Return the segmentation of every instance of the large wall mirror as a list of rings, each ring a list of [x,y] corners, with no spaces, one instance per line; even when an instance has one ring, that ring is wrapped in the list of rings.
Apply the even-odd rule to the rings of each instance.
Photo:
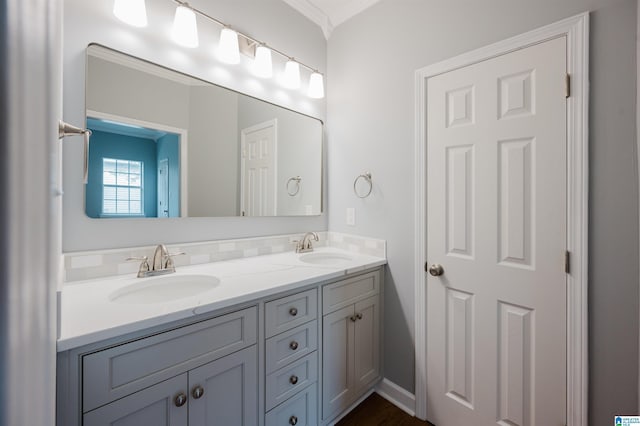
[[[113,50],[93,43],[87,48],[86,89],[86,125],[92,132],[89,154],[89,172],[85,198],[87,215],[92,218],[262,216],[295,216],[318,215],[322,213],[322,153],[323,125],[319,120]]]

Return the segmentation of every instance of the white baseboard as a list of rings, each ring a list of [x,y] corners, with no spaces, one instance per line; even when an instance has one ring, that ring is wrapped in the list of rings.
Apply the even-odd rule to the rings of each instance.
[[[415,405],[416,407],[415,395],[411,393],[394,383],[385,378],[376,386],[375,391],[381,396],[410,415],[415,417]]]

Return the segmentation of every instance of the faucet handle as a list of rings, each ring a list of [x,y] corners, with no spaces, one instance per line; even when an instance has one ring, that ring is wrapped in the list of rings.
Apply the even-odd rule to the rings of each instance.
[[[296,253],[300,253],[303,248],[303,244],[304,242],[303,240],[295,239],[294,240],[290,240],[290,244],[295,244],[295,251]]]
[[[175,265],[172,259],[175,256],[186,255],[186,253],[184,252],[178,252],[176,253],[168,253],[166,254],[166,258],[164,268],[173,271],[175,271]]]
[[[150,266],[148,262],[148,257],[146,256],[142,256],[140,257],[129,257],[125,259],[128,261],[141,261],[141,263],[138,272],[137,277],[140,278],[144,277],[150,270]]]
[[[179,252],[175,253],[167,253],[167,256],[170,257],[178,256],[182,255],[186,255],[186,252]]]

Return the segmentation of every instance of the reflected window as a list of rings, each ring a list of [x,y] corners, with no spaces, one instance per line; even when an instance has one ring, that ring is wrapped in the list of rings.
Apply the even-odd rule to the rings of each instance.
[[[108,158],[103,158],[103,193],[102,214],[106,216],[144,216],[143,203],[143,178],[144,166],[143,162]]]

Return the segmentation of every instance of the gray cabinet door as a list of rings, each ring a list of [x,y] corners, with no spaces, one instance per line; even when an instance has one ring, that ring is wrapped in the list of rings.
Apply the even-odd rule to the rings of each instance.
[[[353,372],[354,328],[352,318],[354,314],[354,304],[323,316],[323,360],[322,364],[323,380],[322,391],[323,419],[327,420],[347,407],[354,389],[354,376]]]
[[[189,426],[254,426],[258,424],[258,401],[257,352],[256,345],[204,365],[189,372]],[[197,398],[196,389],[202,389],[202,395]]]
[[[354,357],[355,391],[358,393],[369,386],[371,382],[379,377],[380,370],[379,361],[379,328],[380,326],[378,296],[374,296],[359,302],[355,303],[355,314],[357,319],[354,324],[355,330]]]
[[[83,356],[83,412],[87,412],[105,404],[123,397],[194,368],[257,343],[257,307],[253,307],[197,323]]]
[[[176,396],[181,393],[187,396],[187,374],[185,373],[152,386],[129,396],[87,413],[83,417],[83,426],[139,426],[143,425],[164,426],[187,426],[188,414],[188,407],[186,403],[180,407],[176,407],[175,400]]]

